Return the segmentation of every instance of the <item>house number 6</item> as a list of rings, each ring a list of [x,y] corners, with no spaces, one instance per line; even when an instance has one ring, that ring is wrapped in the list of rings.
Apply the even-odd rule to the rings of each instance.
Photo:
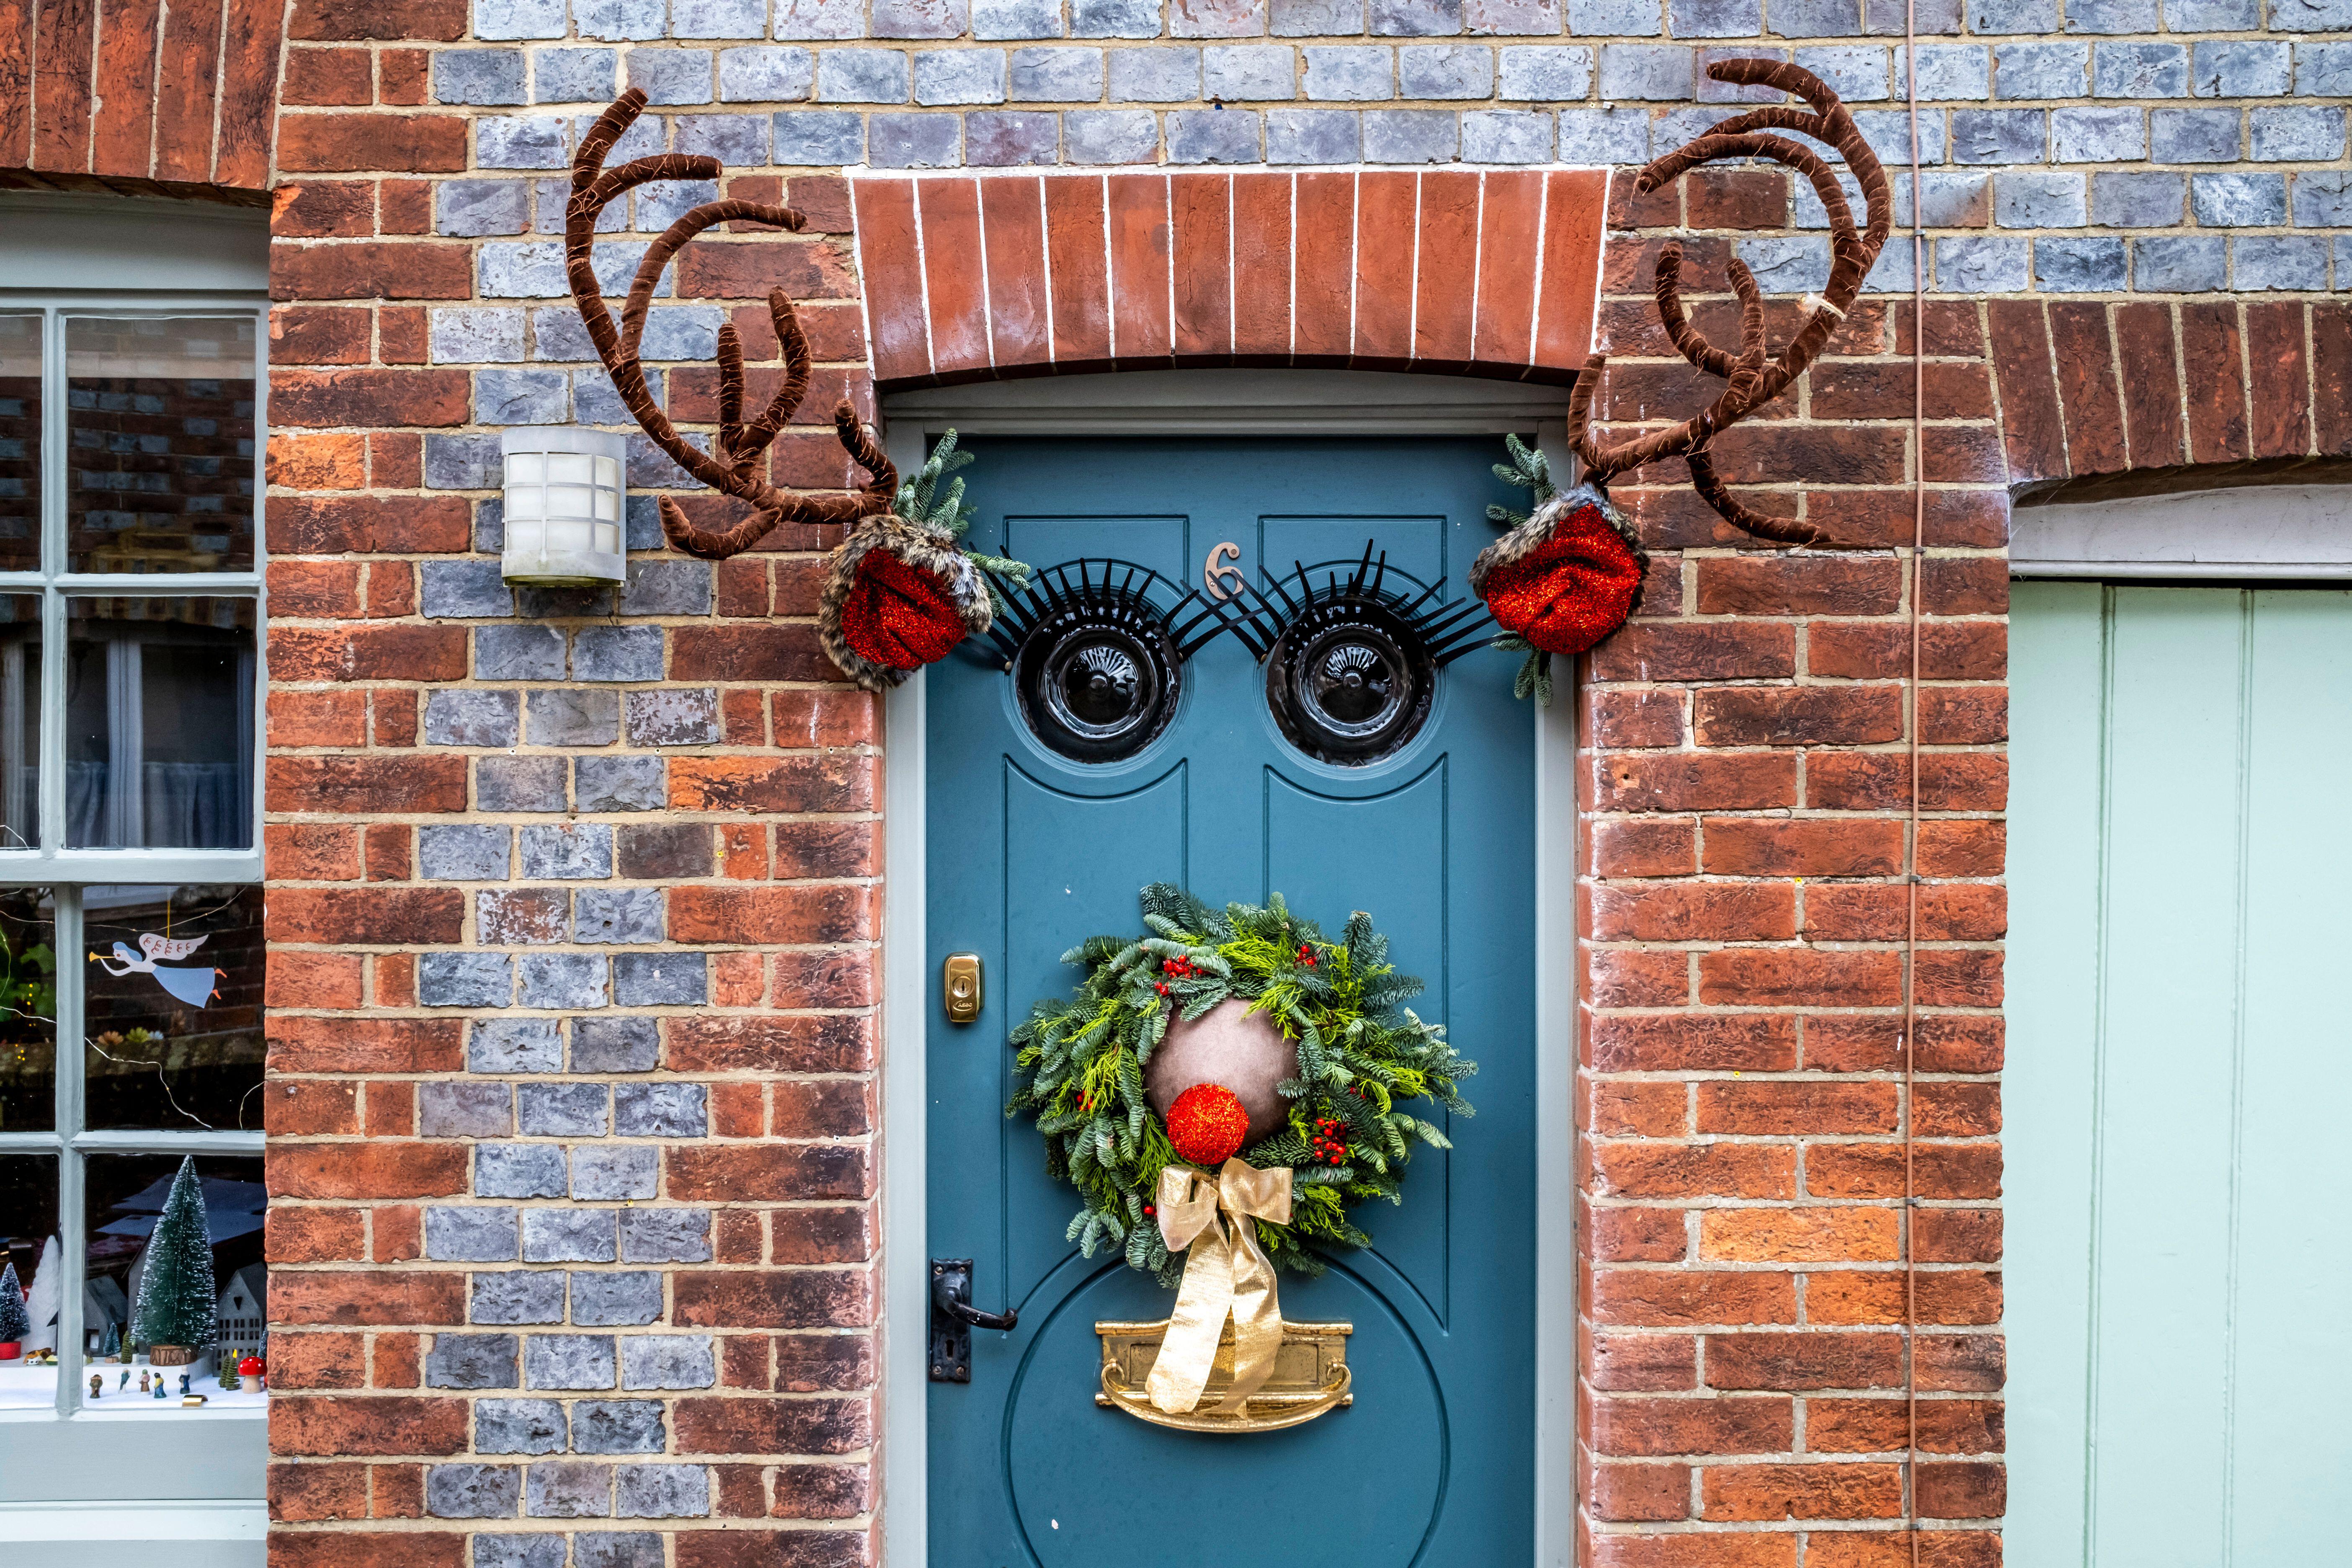
[[[1214,546],[1205,558],[1202,574],[1204,586],[1209,597],[1218,601],[1229,600],[1241,591],[1244,582],[1243,574],[1232,563],[1239,558],[1240,547],[1234,542],[1223,542]]]

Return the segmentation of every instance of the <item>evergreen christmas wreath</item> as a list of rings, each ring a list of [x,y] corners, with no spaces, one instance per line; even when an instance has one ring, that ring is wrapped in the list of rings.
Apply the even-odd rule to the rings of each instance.
[[[1616,630],[1638,609],[1647,558],[1633,528],[1597,484],[1588,483],[1562,492],[1556,488],[1543,454],[1506,435],[1513,464],[1494,466],[1497,477],[1531,493],[1532,514],[1490,505],[1489,520],[1511,525],[1511,531],[1475,558],[1470,582],[1504,633],[1491,646],[1527,654],[1515,686],[1516,695],[1549,702],[1551,657],[1581,653]]]
[[[1184,1258],[1172,1254],[1161,1207],[1190,1181],[1279,1174],[1283,1218],[1253,1207],[1255,1241],[1276,1264],[1314,1277],[1326,1268],[1317,1249],[1369,1243],[1349,1210],[1375,1198],[1397,1204],[1413,1145],[1451,1146],[1440,1129],[1406,1107],[1423,1100],[1469,1116],[1456,1085],[1476,1067],[1402,1004],[1423,989],[1421,980],[1397,973],[1368,913],[1353,912],[1337,942],[1290,911],[1278,893],[1264,908],[1235,903],[1218,913],[1181,889],[1157,883],[1140,891],[1146,936],[1094,936],[1063,956],[1087,973],[1069,999],[1039,1001],[1012,1036],[1021,1081],[1006,1114],[1031,1114],[1046,1141],[1049,1174],[1071,1182],[1083,1200],[1066,1234],[1090,1258],[1104,1244],[1123,1248],[1128,1265],[1173,1286],[1184,1273]]]

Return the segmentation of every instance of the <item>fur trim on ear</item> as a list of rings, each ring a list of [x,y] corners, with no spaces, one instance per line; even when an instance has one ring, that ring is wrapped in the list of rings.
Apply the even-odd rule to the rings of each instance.
[[[916,525],[890,513],[856,522],[832,556],[819,606],[819,635],[825,655],[858,687],[878,693],[902,683],[910,670],[932,660],[918,658],[905,666],[889,661],[895,656],[871,644],[864,654],[850,645],[843,618],[870,553],[879,550],[929,580],[961,624],[963,636],[984,635],[993,622],[989,589],[971,562],[946,533]],[[940,637],[947,647],[956,639]]]

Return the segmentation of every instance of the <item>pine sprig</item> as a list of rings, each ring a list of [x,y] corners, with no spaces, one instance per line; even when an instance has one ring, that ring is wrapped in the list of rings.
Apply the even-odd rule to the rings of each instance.
[[[975,460],[971,452],[959,450],[957,431],[947,429],[920,468],[904,479],[893,499],[893,510],[902,519],[950,540],[975,565],[996,609],[1004,606],[995,578],[1002,577],[1016,590],[1027,587],[1034,569],[1023,561],[984,553],[962,542],[979,514],[975,506],[966,500],[964,480],[949,477]]]
[[[1389,963],[1387,942],[1362,910],[1351,915],[1337,942],[1292,913],[1277,893],[1263,907],[1236,903],[1214,910],[1182,889],[1157,883],[1140,893],[1146,937],[1093,936],[1063,955],[1086,975],[1069,997],[1038,1002],[1011,1037],[1020,1081],[1006,1113],[1031,1115],[1045,1140],[1048,1175],[1071,1182],[1084,1201],[1066,1234],[1088,1258],[1106,1246],[1168,1284],[1181,1273],[1143,1206],[1155,1203],[1160,1172],[1178,1159],[1144,1094],[1142,1069],[1173,1018],[1195,1018],[1229,998],[1265,1014],[1298,1050],[1298,1076],[1278,1087],[1290,1104],[1288,1126],[1242,1152],[1251,1165],[1293,1169],[1293,1216],[1286,1226],[1259,1221],[1258,1236],[1276,1265],[1313,1276],[1324,1270],[1323,1249],[1366,1245],[1371,1237],[1349,1218],[1349,1210],[1370,1200],[1398,1202],[1413,1146],[1451,1147],[1440,1128],[1409,1108],[1428,1102],[1467,1117],[1458,1083],[1476,1070],[1434,1026],[1402,1005],[1423,986]],[[1338,1166],[1314,1154],[1314,1130],[1328,1120],[1344,1128],[1345,1157]],[[1514,443],[1514,451],[1543,479],[1540,457]]]

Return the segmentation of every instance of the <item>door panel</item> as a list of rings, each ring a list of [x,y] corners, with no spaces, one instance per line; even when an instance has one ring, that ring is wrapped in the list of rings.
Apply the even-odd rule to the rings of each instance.
[[[2335,1415],[2352,1394],[2352,1372],[2331,1348],[2351,1273],[2311,1201],[2352,1181],[2352,1148],[2334,1132],[2327,1095],[2346,1038],[2332,984],[2352,931],[2352,830],[2339,800],[2352,746],[2352,595],[2326,591],[2139,588],[2019,584],[2012,601],[2011,979],[2005,1134],[2011,1563],[2104,1563],[2167,1568],[2325,1557],[2332,1500],[2352,1471],[2352,1444]]]
[[[971,1384],[929,1386],[930,1561],[947,1565],[1185,1564],[1297,1540],[1303,1500],[1319,1492],[1347,1524],[1333,1550],[1365,1568],[1524,1562],[1532,1552],[1534,1152],[1533,717],[1509,692],[1517,657],[1482,648],[1447,668],[1425,729],[1397,755],[1359,769],[1308,762],[1282,741],[1266,707],[1263,670],[1227,636],[1203,647],[1185,667],[1177,720],[1142,755],[1117,764],[1075,764],[1029,737],[1003,669],[968,648],[928,673],[928,963],[961,949],[983,954],[986,1007],[979,1023],[957,1028],[933,1006],[928,1026],[929,1252],[975,1259],[978,1304],[1022,1312],[1015,1331],[974,1333]],[[1376,1241],[1317,1280],[1281,1279],[1286,1317],[1353,1323],[1354,1405],[1297,1429],[1245,1438],[1181,1435],[1096,1406],[1099,1321],[1165,1318],[1173,1295],[1104,1252],[1087,1261],[1062,1237],[1077,1196],[1045,1175],[1042,1142],[1029,1121],[1002,1115],[1013,1086],[1006,1033],[1036,997],[1065,993],[1075,978],[1059,955],[1089,934],[1140,929],[1136,893],[1150,880],[1182,881],[1210,901],[1262,900],[1274,889],[1333,932],[1357,907],[1373,911],[1400,965],[1430,984],[1414,1005],[1481,1064],[1465,1089],[1479,1113],[1453,1130],[1460,1148],[1416,1152],[1404,1205],[1357,1211]],[[1483,511],[1498,492],[1490,440],[977,440],[970,481],[983,510],[975,537],[1040,566],[1105,554],[1141,563],[1188,586],[1219,541],[1241,544],[1244,569],[1359,557],[1368,537],[1423,583],[1455,577],[1494,532]]]

